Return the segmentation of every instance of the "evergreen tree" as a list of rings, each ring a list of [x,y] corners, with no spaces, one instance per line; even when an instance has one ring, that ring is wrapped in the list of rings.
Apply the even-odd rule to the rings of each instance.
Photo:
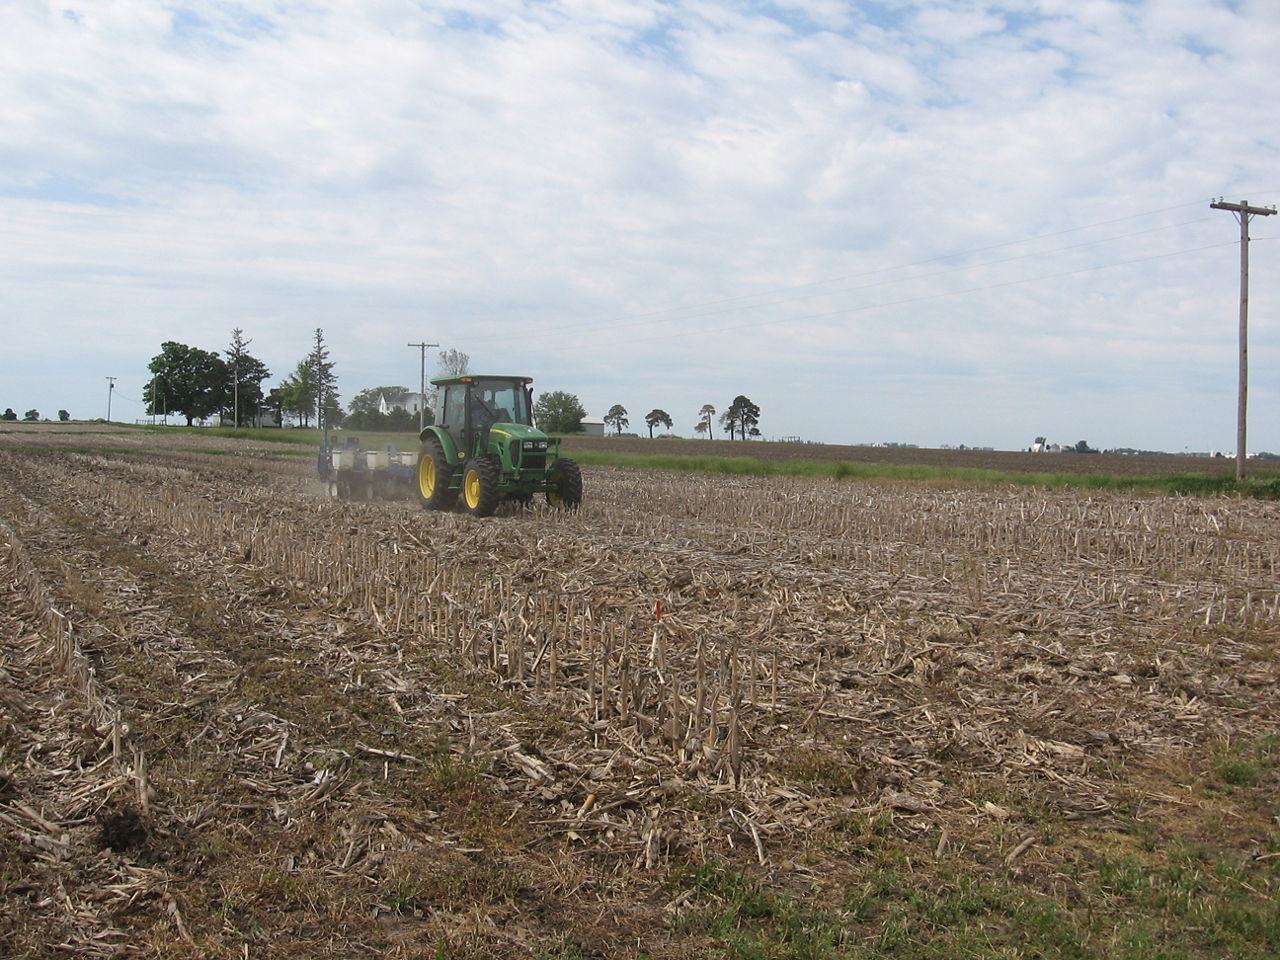
[[[649,428],[649,435],[652,440],[654,428],[660,424],[663,425],[668,429],[672,428],[673,422],[669,414],[660,409],[655,409],[645,416],[645,421]]]
[[[604,418],[605,422],[613,427],[616,435],[621,435],[622,429],[630,423],[627,415],[627,411],[621,404],[615,404],[610,409]]]
[[[234,425],[239,426],[256,421],[266,403],[261,383],[271,375],[269,369],[259,360],[248,353],[247,348],[252,341],[244,339],[240,327],[232,330],[232,341],[227,351],[225,363],[231,375],[230,411]]]
[[[334,369],[334,364],[329,358],[329,350],[325,342],[322,328],[315,328],[313,348],[304,361],[309,371],[309,381],[313,391],[312,398],[315,404],[317,416],[317,426],[341,424],[343,417],[336,388],[337,378]]]

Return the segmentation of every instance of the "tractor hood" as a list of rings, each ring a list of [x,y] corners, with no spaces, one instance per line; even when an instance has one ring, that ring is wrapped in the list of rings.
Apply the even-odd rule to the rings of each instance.
[[[534,427],[522,424],[500,422],[492,425],[489,430],[491,436],[496,434],[513,442],[519,442],[522,446],[527,442],[541,443],[540,449],[547,449],[548,438],[546,434]]]

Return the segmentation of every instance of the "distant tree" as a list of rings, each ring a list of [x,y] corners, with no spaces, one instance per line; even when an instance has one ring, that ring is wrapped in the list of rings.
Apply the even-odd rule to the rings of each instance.
[[[468,355],[455,349],[440,351],[437,367],[437,377],[458,377],[467,375],[470,371]]]
[[[735,439],[735,434],[737,423],[730,410],[726,410],[720,417],[720,422],[722,427],[728,434],[731,440]]]
[[[737,435],[745,440],[749,434],[759,436],[759,431],[755,429],[758,423],[760,412],[759,408],[746,397],[739,394],[734,400],[730,407],[721,417],[721,423],[727,431],[732,439]]]
[[[704,426],[696,432],[702,433],[705,432],[709,440],[713,437],[713,432],[712,428],[716,411],[714,407],[710,404],[704,404],[699,413],[700,421]]]
[[[387,430],[395,432],[418,432],[419,426],[418,416],[401,407],[394,407],[385,417]],[[434,417],[430,408],[422,410],[423,418],[422,422],[424,426],[434,423]]]
[[[316,393],[312,378],[311,369],[305,359],[298,362],[292,375],[281,383],[277,389],[283,413],[297,418],[299,424],[304,427],[309,426],[311,417],[316,412]]]
[[[576,396],[564,391],[552,391],[540,395],[534,405],[533,414],[539,429],[550,434],[565,434],[580,433],[582,429],[582,420],[587,413]]]
[[[701,420],[694,426],[695,433],[702,435],[707,433],[710,428],[706,420]]]
[[[309,369],[317,413],[317,427],[324,424],[337,425],[342,422],[343,416],[336,387],[337,381],[333,363],[329,358],[329,350],[324,338],[323,329],[318,327],[314,330],[313,348],[304,361]]]
[[[756,427],[760,421],[760,408],[740,394],[733,401],[731,410],[736,411],[735,415],[737,422],[737,432],[744,440],[750,436],[759,436],[760,432]]]
[[[60,422],[67,422],[71,419],[70,415],[68,411],[64,409],[60,409],[58,412],[58,418]]]
[[[605,422],[614,428],[616,435],[620,435],[624,427],[629,425],[629,421],[627,415],[627,411],[621,404],[614,404],[609,410],[604,418]]]
[[[747,436],[760,437],[758,426],[760,411],[758,406],[744,396],[739,396],[734,400],[734,405],[739,407],[739,425],[741,434],[744,440]]]
[[[204,420],[223,406],[228,386],[227,369],[218,354],[172,341],[163,342],[161,353],[152,358],[148,366],[153,378],[143,387],[143,398],[147,413],[176,412],[186,417],[188,427],[197,419]]]
[[[649,429],[649,435],[652,440],[654,428],[659,425],[665,425],[666,429],[671,429],[673,425],[672,419],[665,411],[656,408],[644,417]]]
[[[263,401],[263,410],[272,412],[277,425],[283,426],[285,419],[285,412],[282,394],[281,393],[281,387],[277,386],[270,389]]]
[[[233,423],[237,426],[255,422],[264,406],[264,394],[261,383],[271,375],[265,364],[247,352],[247,347],[252,341],[246,341],[240,328],[232,330],[232,340],[227,350],[225,364],[231,375],[230,395],[229,400]]]
[[[12,408],[6,408],[2,416],[0,414],[0,420],[7,421],[18,421],[18,416]]]
[[[1092,453],[1095,454],[1099,452],[1095,449],[1091,448],[1086,440],[1080,440],[1075,445],[1073,449],[1075,453],[1088,454]]]
[[[26,411],[22,420],[29,422],[35,422],[39,420],[40,416],[38,410],[32,409]]]

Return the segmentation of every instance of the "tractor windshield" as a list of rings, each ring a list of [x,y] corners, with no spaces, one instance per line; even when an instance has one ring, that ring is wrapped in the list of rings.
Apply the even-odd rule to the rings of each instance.
[[[479,378],[470,384],[470,395],[473,406],[472,415],[473,425],[501,422],[531,425],[531,420],[524,380],[517,380]]]

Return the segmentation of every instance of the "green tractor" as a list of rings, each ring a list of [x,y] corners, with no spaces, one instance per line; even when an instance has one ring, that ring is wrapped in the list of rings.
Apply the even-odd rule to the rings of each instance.
[[[454,507],[460,494],[466,509],[475,516],[489,516],[504,499],[528,504],[536,493],[545,493],[550,504],[572,510],[579,506],[583,492],[581,473],[576,462],[559,456],[559,441],[533,427],[531,377],[469,375],[431,380],[437,389],[436,422],[421,431],[416,474],[416,492],[425,509],[446,510]]]

